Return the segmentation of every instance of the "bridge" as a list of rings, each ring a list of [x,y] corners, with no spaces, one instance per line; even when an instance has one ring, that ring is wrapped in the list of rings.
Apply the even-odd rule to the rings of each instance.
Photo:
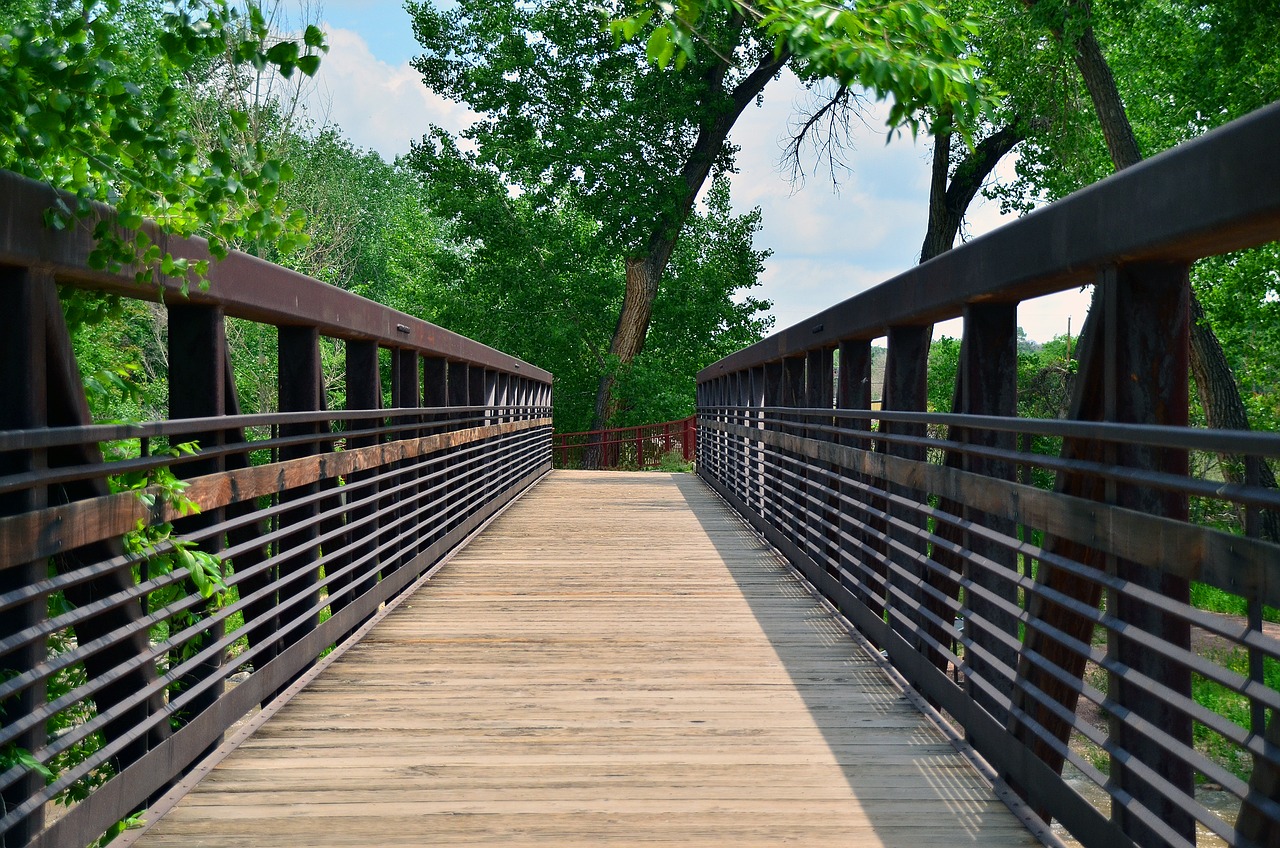
[[[697,476],[552,470],[550,373],[432,325],[239,253],[213,266],[206,289],[91,267],[88,230],[45,230],[51,190],[0,173],[0,363],[0,834],[9,846],[81,846],[118,832],[118,845],[625,844],[1082,844],[1090,846],[1276,845],[1280,837],[1280,640],[1270,621],[1280,607],[1280,545],[1267,535],[1280,495],[1261,481],[1280,453],[1279,435],[1188,427],[1189,263],[1280,238],[1280,107],[1275,105],[1113,177],[711,365],[698,376]],[[58,296],[59,287],[158,301],[168,322],[169,416],[146,424],[93,424]],[[1016,304],[1087,283],[1099,292],[1069,420],[1016,417]],[[241,414],[224,332],[228,318],[271,326],[279,344],[278,412]],[[965,319],[954,414],[927,413],[924,356],[935,320]],[[321,339],[344,360],[339,410],[321,382]],[[879,337],[889,346],[882,407],[871,408],[870,350]],[[1213,614],[1192,602],[1196,586],[1237,599],[1240,615]],[[1242,469],[1239,482],[1194,472],[1198,456],[1226,456]],[[202,241],[168,241],[175,254],[205,259]]]

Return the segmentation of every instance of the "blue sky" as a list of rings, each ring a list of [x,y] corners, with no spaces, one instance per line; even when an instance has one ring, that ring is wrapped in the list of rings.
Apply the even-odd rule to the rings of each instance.
[[[773,300],[778,330],[895,275],[916,262],[925,227],[929,169],[927,144],[900,137],[887,146],[873,116],[847,157],[853,172],[843,175],[838,195],[821,171],[800,188],[792,187],[779,169],[780,141],[798,104],[805,103],[806,93],[789,73],[766,89],[763,107],[747,109],[731,136],[741,148],[732,196],[738,209],[763,208],[763,228],[756,245],[774,250],[755,295]],[[307,103],[313,119],[338,123],[355,144],[379,151],[387,159],[408,151],[410,139],[422,137],[431,122],[457,131],[471,120],[465,105],[449,102],[425,89],[407,62],[418,52],[407,13],[396,0],[324,0],[322,16],[331,47]],[[1044,340],[1066,331],[1067,317],[1079,328],[1088,302],[1087,293],[1070,292],[1020,306],[1019,322],[1033,339]],[[998,225],[1000,216],[992,204],[970,211],[969,232],[975,236]],[[938,327],[936,334],[960,335],[958,321]]]

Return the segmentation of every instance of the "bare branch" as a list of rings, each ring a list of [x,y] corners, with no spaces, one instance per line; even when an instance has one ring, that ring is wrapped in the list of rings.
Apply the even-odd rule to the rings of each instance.
[[[855,118],[864,126],[868,126],[864,115],[866,99],[848,86],[841,86],[832,93],[826,94],[815,91],[810,106],[792,121],[789,138],[784,148],[779,167],[784,168],[793,187],[803,186],[808,176],[806,168],[806,150],[812,148],[815,169],[824,163],[834,189],[838,192],[842,176],[853,170],[843,155],[855,148],[852,123]]]

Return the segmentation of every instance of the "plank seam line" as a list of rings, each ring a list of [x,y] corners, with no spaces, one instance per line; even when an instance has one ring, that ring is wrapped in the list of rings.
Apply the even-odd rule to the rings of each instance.
[[[917,710],[936,728],[981,777],[990,784],[994,793],[1033,836],[1048,848],[1069,848],[1066,844],[999,775],[996,771],[932,705],[912,687],[885,656],[850,622],[839,611],[800,570],[717,491],[698,476],[699,483],[722,504],[726,512],[769,549],[834,621],[869,657],[873,663]]]
[[[130,848],[169,812],[211,772],[295,696],[398,607],[404,601],[412,596],[479,535],[551,474],[549,469],[505,504],[417,579],[389,601],[347,639],[334,647],[332,651],[308,670],[242,726],[154,804],[144,811],[145,821],[143,826],[127,830],[111,843],[112,848]]]

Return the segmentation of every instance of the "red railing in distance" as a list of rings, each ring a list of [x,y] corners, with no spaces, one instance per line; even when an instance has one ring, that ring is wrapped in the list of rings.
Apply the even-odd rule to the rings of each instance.
[[[683,419],[644,425],[568,433],[553,434],[553,461],[556,468],[580,469],[586,467],[601,469],[641,470],[659,467],[664,457],[675,454],[684,462],[693,462],[696,455],[696,415]],[[593,452],[599,457],[594,463],[589,461]]]

